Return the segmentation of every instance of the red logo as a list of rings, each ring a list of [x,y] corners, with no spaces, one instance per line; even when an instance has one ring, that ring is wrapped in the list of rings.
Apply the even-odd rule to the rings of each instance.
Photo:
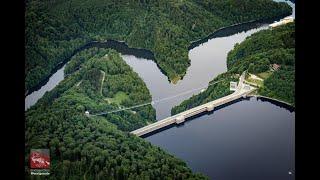
[[[49,169],[50,167],[50,161],[49,150],[47,149],[32,149],[30,155],[30,168],[33,169]]]

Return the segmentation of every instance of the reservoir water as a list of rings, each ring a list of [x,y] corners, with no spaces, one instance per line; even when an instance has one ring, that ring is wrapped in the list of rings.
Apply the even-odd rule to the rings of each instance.
[[[248,100],[243,100],[214,111],[212,114],[206,114],[187,121],[182,126],[175,126],[145,138],[148,141],[155,145],[160,147],[179,158],[183,159],[194,172],[200,172],[205,174],[214,180],[294,180],[295,164],[294,150],[295,146],[295,113],[287,109],[271,103],[267,101],[261,101],[253,97]],[[293,172],[290,176],[289,172]]]
[[[201,90],[193,91],[194,87],[206,87],[209,81],[219,74],[226,71],[226,60],[227,52],[231,50],[235,44],[240,42],[253,33],[267,28],[268,24],[253,23],[249,25],[242,25],[230,28],[217,33],[212,36],[191,45],[192,47],[189,51],[189,59],[191,60],[191,64],[187,71],[186,75],[182,81],[179,81],[176,85],[168,83],[166,78],[161,72],[157,66],[153,61],[148,61],[147,59],[152,57],[149,52],[143,52],[143,50],[130,48],[123,44],[112,41],[105,44],[93,42],[89,43],[77,51],[92,46],[98,46],[102,47],[113,48],[124,54],[123,57],[126,62],[135,69],[138,74],[144,79],[151,92],[153,100],[178,94],[187,90],[191,90],[190,94],[183,94],[186,96],[180,96],[175,99],[176,100],[163,102],[162,104],[154,105],[157,111],[157,119],[161,119],[169,115],[170,113],[169,107],[173,107],[189,97],[193,94],[197,94]],[[45,83],[36,90],[27,95],[25,99],[25,111],[33,105],[48,91],[52,90],[57,85],[64,79],[64,70],[65,66],[63,66],[50,76]],[[278,2],[283,1],[287,2],[293,9],[292,17],[295,17],[295,4],[289,1],[281,0],[273,0]],[[154,84],[160,84],[155,87]],[[166,92],[159,92],[163,90]],[[212,63],[216,63],[213,66]]]
[[[214,111],[212,114],[206,114],[187,121],[182,126],[175,126],[144,138],[149,142],[164,149],[169,153],[185,161],[193,171],[204,173],[212,179],[223,180],[235,179],[254,180],[274,179],[279,180],[294,179],[294,164],[295,112],[268,101],[262,101],[255,98],[246,99]],[[172,108],[193,95],[198,94],[201,90],[206,88],[208,84],[213,78],[227,70],[226,63],[227,53],[238,43],[242,42],[245,38],[258,31],[268,28],[268,24],[256,24],[251,27],[225,36],[221,35],[201,41],[188,51],[191,63],[184,78],[176,84],[172,84],[152,60],[128,53],[122,52],[122,57],[139,75],[143,79],[151,93],[153,100],[175,96],[175,98],[160,102],[153,105],[156,110],[158,120],[168,117]],[[64,66],[51,76],[46,84],[26,97],[25,102],[26,110],[36,103],[46,92],[54,88],[58,83],[64,79]],[[294,6],[291,2],[287,1],[293,8],[293,17],[295,17]]]
[[[159,69],[154,61],[144,59],[129,55],[122,55],[123,59],[136,71],[146,84],[152,95],[153,100],[161,99],[174,96],[177,97],[154,104],[153,106],[156,110],[157,116],[157,120],[163,119],[171,115],[171,108],[179,104],[184,100],[189,98],[193,95],[197,94],[203,89],[200,87],[206,88],[208,84],[213,78],[222,73],[227,71],[226,61],[227,53],[232,50],[235,44],[243,41],[248,36],[260,30],[268,28],[267,24],[260,25],[260,27],[225,37],[213,38],[189,51],[189,57],[191,61],[191,65],[187,70],[187,72],[183,79],[176,84],[170,83],[165,75]]]
[[[50,91],[60,83],[64,78],[64,70],[66,65],[63,66],[63,67],[56,72],[49,78],[48,82],[39,89],[33,92],[27,96],[26,95],[25,102],[25,110],[29,109],[29,108],[37,102],[46,92]]]
[[[123,58],[139,75],[143,79],[152,95],[152,99],[156,100],[176,96],[174,98],[154,104],[153,106],[156,110],[157,120],[160,120],[170,116],[172,107],[180,104],[184,100],[189,98],[193,95],[199,94],[202,89],[201,87],[206,88],[209,82],[215,77],[220,74],[227,71],[226,60],[228,52],[232,50],[235,44],[242,42],[245,38],[258,31],[268,28],[268,24],[258,24],[260,23],[238,28],[244,30],[231,35],[230,35],[224,31],[229,31],[229,29],[222,31],[228,35],[224,37],[222,33],[218,33],[217,37],[213,36],[214,38],[205,40],[204,43],[199,44],[194,48],[189,51],[189,59],[191,60],[191,64],[182,80],[181,80],[176,84],[170,83],[165,75],[159,69],[154,61],[149,60],[131,55],[122,55]],[[293,12],[291,16],[295,17],[295,11],[294,4],[289,1],[287,1],[293,8]],[[229,28],[234,29],[236,28]]]

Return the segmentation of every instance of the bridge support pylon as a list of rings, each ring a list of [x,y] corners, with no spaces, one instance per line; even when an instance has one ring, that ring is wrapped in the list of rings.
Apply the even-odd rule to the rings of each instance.
[[[176,119],[175,117],[175,123],[178,124],[183,123],[185,120],[185,118],[182,114],[180,117],[179,115]]]
[[[213,103],[212,105],[208,105],[206,108],[207,111],[210,112],[208,111],[213,111],[215,107],[214,107]]]

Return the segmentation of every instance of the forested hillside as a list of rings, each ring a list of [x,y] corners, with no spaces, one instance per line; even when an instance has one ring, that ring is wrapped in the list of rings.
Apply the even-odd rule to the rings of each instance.
[[[254,74],[263,79],[262,85],[258,89],[258,94],[284,101],[289,103],[295,105],[295,23],[290,23],[288,24],[271,29],[263,30],[253,34],[240,44],[236,44],[233,50],[228,53],[227,62],[228,71],[218,76],[210,83],[220,81],[218,80],[223,80],[222,82],[208,87],[207,90],[184,101],[179,105],[173,108],[171,112],[173,115],[183,111],[207,102],[214,100],[231,93],[229,89],[229,81],[239,81],[234,76],[241,74],[245,69],[249,73]],[[272,70],[272,64],[276,64],[279,68],[276,70]]]
[[[68,75],[58,86],[48,93],[34,106],[26,111],[25,147],[26,177],[30,177],[28,170],[28,161],[30,149],[44,148],[50,149],[51,161],[50,175],[47,179],[158,179],[162,177],[166,179],[206,179],[203,175],[193,174],[184,162],[170,155],[161,149],[151,145],[149,142],[128,133],[128,131],[141,127],[155,120],[155,109],[150,105],[103,116],[86,116],[84,111],[88,110],[92,114],[110,110],[125,106],[151,101],[150,93],[143,82],[121,58],[119,54],[113,50],[92,48],[75,55],[65,69]],[[116,95],[121,91],[121,99]]]
[[[211,84],[213,84],[212,85],[208,87],[205,91],[198,94],[199,95],[194,95],[190,98],[184,101],[180,104],[179,105],[172,108],[171,113],[172,115],[177,114],[184,111],[211,101],[215,99],[222,98],[220,97],[226,96],[232,93],[229,89],[230,81],[238,81],[239,77],[239,75],[235,75],[230,73],[225,73],[218,75],[215,79],[208,83]]]
[[[276,3],[270,0],[170,0],[62,0],[28,0],[26,3],[25,40],[26,44],[25,85],[27,90],[34,87],[51,74],[53,69],[60,63],[71,55],[74,50],[93,40],[103,41],[109,39],[121,40],[127,42],[129,46],[139,48],[144,48],[152,51],[155,56],[155,60],[164,72],[166,73],[170,80],[177,80],[184,75],[190,62],[188,58],[188,47],[191,41],[197,40],[222,27],[251,20],[264,19],[279,16],[287,15],[291,13],[291,9],[286,3]]]
[[[263,86],[260,88],[258,93],[262,95],[282,100],[294,105],[295,93],[295,26],[294,22],[289,24],[277,27],[271,30],[270,29],[261,31],[252,35],[239,45],[236,45],[234,49],[228,54],[227,65],[230,72],[235,72],[239,73],[247,68],[249,73],[258,75],[268,74],[267,78],[262,76],[264,80]],[[279,69],[274,71],[270,71],[272,63],[273,64],[279,65]]]

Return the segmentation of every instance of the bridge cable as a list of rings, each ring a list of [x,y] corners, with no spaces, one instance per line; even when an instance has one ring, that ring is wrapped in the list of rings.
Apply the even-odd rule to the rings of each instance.
[[[89,115],[92,116],[97,116],[104,115],[112,113],[121,112],[119,111],[129,110],[131,109],[140,107],[148,105],[152,105],[159,102],[169,100],[178,97],[182,95],[187,94],[200,89],[208,88],[208,87],[224,80],[225,79],[223,79],[212,83],[210,83],[206,86],[201,87],[185,91],[181,93],[177,94],[173,96],[168,97],[159,99],[149,102],[136,105],[124,108],[122,108],[114,110],[103,112],[95,114]]]

